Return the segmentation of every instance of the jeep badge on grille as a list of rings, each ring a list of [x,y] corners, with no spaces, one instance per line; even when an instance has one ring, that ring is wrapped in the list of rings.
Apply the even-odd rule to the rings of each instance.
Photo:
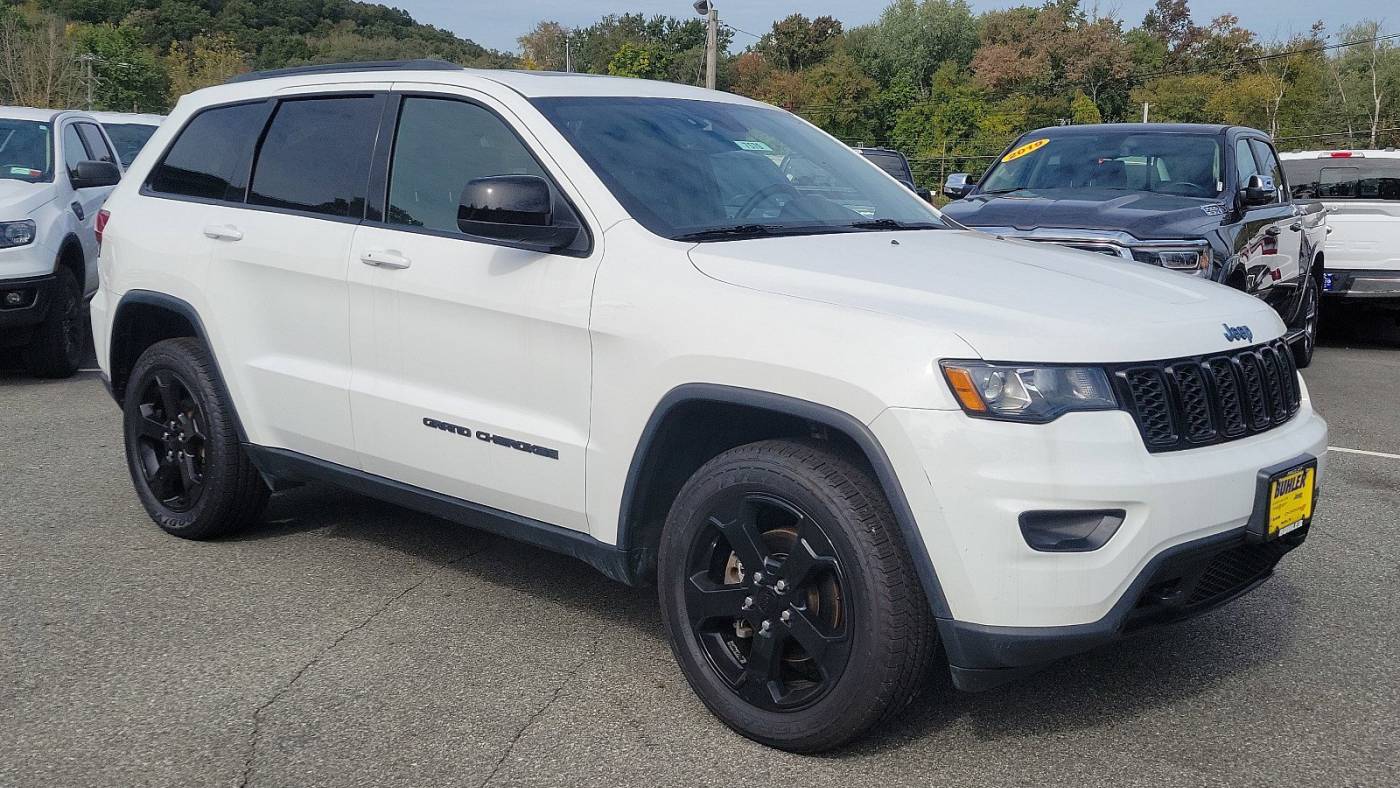
[[[1228,342],[1243,341],[1252,341],[1253,337],[1252,331],[1247,325],[1233,326],[1226,324],[1222,324],[1224,331],[1224,335]]]

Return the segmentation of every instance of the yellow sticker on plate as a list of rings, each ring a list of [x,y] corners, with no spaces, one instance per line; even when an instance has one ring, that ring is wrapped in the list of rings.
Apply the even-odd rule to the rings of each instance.
[[[1269,506],[1268,537],[1281,536],[1301,526],[1311,518],[1314,495],[1315,467],[1311,465],[1288,473],[1272,480],[1270,484],[1269,497]]]
[[[1020,158],[1036,151],[1048,144],[1050,140],[1047,138],[1041,138],[1017,147],[1002,157],[1001,161],[1004,163]]]

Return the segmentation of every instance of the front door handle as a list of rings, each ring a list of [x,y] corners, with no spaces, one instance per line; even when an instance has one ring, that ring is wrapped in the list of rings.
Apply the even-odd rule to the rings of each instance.
[[[395,250],[369,250],[362,253],[360,259],[364,264],[385,269],[405,269],[411,266],[411,260]]]
[[[230,225],[209,225],[203,228],[203,234],[208,238],[217,240],[238,241],[244,237],[242,231]]]
[[[1265,234],[1272,237],[1280,235],[1281,229],[1276,225],[1272,225],[1265,230]]]

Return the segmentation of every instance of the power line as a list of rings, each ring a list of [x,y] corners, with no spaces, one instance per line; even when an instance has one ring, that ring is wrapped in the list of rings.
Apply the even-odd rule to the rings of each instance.
[[[721,25],[731,31],[747,35],[757,40],[761,40],[762,36],[740,29],[726,22],[721,22]]]

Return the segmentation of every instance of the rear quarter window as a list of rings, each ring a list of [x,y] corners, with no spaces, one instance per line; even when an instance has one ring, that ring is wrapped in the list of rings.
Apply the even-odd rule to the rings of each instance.
[[[147,181],[147,189],[152,193],[200,199],[242,201],[246,178],[247,161],[265,122],[269,108],[266,102],[253,103],[211,108],[198,113],[180,132],[160,162],[152,171]]]

